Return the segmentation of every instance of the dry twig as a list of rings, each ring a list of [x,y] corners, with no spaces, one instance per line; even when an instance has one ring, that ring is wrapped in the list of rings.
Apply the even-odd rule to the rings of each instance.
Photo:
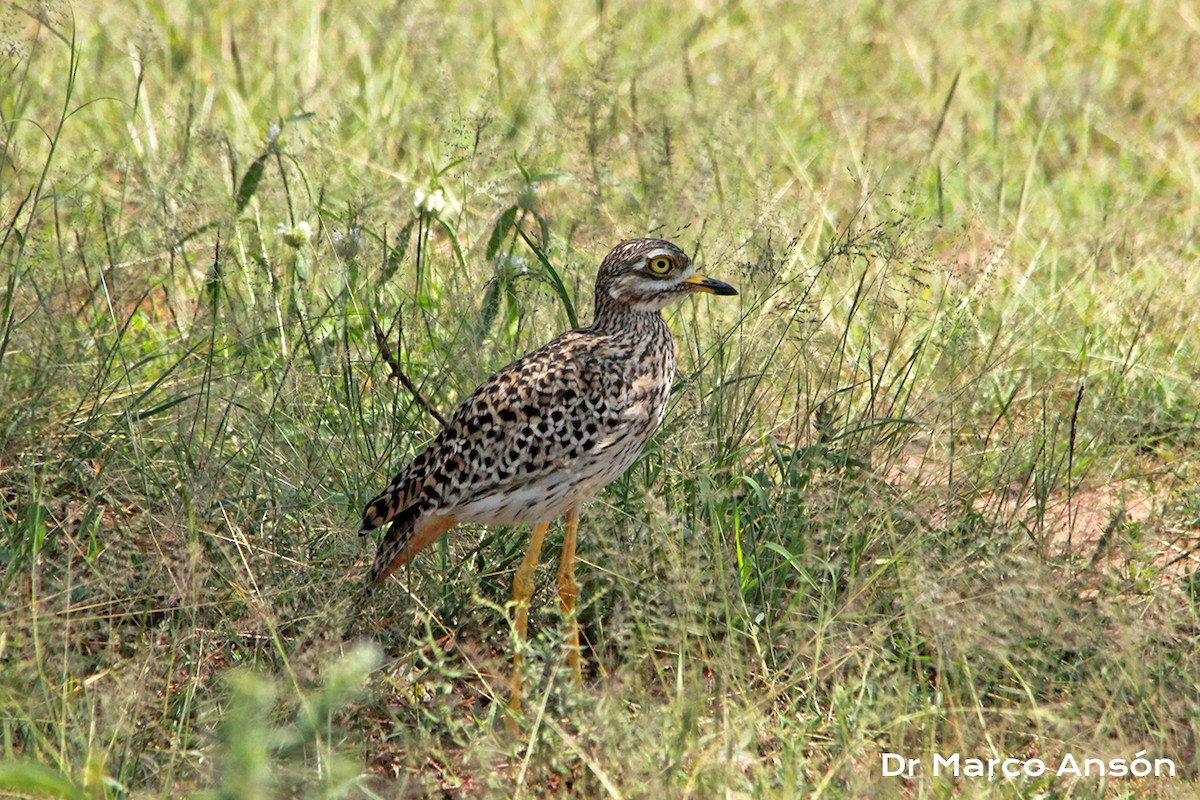
[[[448,424],[447,420],[424,396],[402,368],[397,358],[393,356],[389,345],[376,313],[372,309],[371,317],[376,340],[382,358],[389,368],[391,377],[398,379],[403,386],[408,390],[422,407],[444,427]]]

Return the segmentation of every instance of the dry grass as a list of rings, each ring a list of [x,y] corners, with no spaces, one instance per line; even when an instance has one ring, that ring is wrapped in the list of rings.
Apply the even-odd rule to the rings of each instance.
[[[796,7],[786,4],[454,7],[430,3],[284,4],[272,13],[233,3],[90,3],[6,7],[0,33],[0,589],[0,792],[83,797],[600,797],[1193,797],[1199,768],[1197,377],[1195,14],[1166,2]],[[438,429],[430,412],[390,376],[371,327],[374,312],[413,386],[446,412],[494,368],[588,315],[595,262],[620,237],[668,235],[743,293],[728,303],[691,302],[672,313],[682,364],[667,420],[640,462],[587,511],[581,536],[586,685],[567,681],[552,596],[553,534],[532,627],[532,718],[516,740],[500,724],[511,632],[505,603],[524,530],[464,530],[451,534],[357,617],[349,607],[372,546],[350,534],[364,499]],[[1131,758],[1139,751],[1175,761],[1176,778],[884,778],[879,754]],[[413,205],[440,188],[445,207]]]

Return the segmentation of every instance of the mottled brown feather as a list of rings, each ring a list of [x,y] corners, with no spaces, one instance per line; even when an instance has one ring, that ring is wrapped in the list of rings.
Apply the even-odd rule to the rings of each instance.
[[[661,307],[698,289],[682,281],[693,273],[689,258],[678,248],[665,240],[637,239],[620,243],[602,262],[596,284],[596,314],[592,326],[567,332],[493,374],[464,401],[441,432],[364,510],[361,534],[391,524],[378,549],[368,584],[376,585],[457,522],[543,523],[592,495],[631,465],[661,420],[675,371],[674,341],[661,315]],[[650,276],[645,267],[648,256],[668,256],[676,267],[669,277]]]

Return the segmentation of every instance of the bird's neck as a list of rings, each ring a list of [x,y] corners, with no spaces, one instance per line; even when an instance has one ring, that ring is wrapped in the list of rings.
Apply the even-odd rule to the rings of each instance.
[[[643,336],[652,331],[666,330],[665,322],[659,309],[639,309],[625,303],[619,303],[606,292],[596,292],[594,319],[590,329],[595,332],[609,335],[626,333]]]

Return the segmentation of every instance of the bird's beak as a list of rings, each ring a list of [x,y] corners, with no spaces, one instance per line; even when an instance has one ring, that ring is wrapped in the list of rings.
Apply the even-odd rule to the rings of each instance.
[[[738,294],[737,290],[732,286],[723,282],[697,273],[683,280],[682,282],[691,286],[697,291],[718,295],[729,296]]]

